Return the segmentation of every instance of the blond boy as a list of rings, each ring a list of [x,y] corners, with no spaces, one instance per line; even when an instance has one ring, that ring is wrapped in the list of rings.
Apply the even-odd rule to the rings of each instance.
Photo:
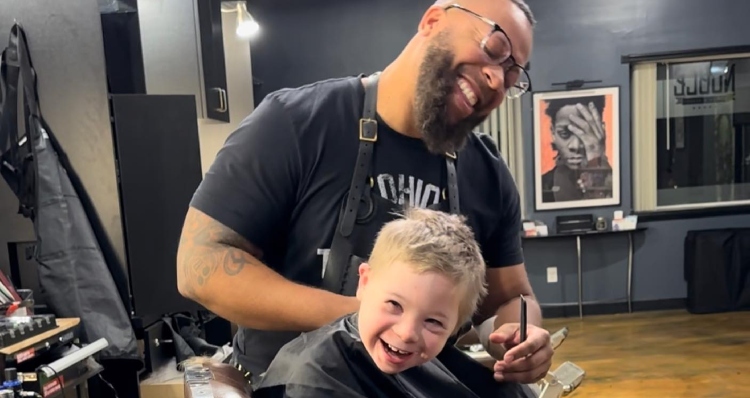
[[[415,208],[407,210],[401,217],[384,225],[379,234],[368,262],[360,264],[357,297],[360,301],[359,311],[344,317],[323,328],[303,334],[283,347],[256,388],[253,397],[406,397],[425,396],[476,397],[484,395],[463,384],[437,358],[444,350],[447,341],[475,312],[479,303],[487,293],[485,282],[485,265],[478,245],[471,230],[462,217],[442,212]],[[463,371],[482,373],[483,382],[491,382],[491,388],[501,385],[492,381],[492,373],[466,356]]]
[[[470,229],[459,216],[431,210],[411,209],[403,217],[385,225],[378,236],[368,263],[360,264],[357,296],[361,302],[358,314],[358,328],[360,337],[368,353],[380,370],[386,373],[397,373],[432,360],[441,352],[450,336],[474,314],[478,304],[486,294],[485,267],[479,248]]]

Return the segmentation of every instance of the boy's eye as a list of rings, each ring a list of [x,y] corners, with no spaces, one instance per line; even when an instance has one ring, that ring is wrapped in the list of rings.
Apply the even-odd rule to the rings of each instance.
[[[393,300],[389,300],[386,302],[389,308],[394,309],[400,309],[401,307],[399,303]]]
[[[443,323],[435,319],[428,319],[427,322],[432,324],[441,328],[444,328]]]

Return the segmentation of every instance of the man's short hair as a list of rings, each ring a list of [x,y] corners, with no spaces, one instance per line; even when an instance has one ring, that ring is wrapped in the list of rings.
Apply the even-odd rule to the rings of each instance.
[[[524,14],[528,21],[532,27],[536,25],[536,21],[532,12],[530,8],[527,3],[523,0],[511,0],[513,4],[515,4]]]
[[[487,294],[485,271],[486,267],[478,244],[471,229],[466,223],[464,217],[440,211],[415,208],[411,207],[405,210],[400,217],[385,224],[380,231],[375,242],[369,261],[371,269],[375,272],[382,267],[387,267],[398,261],[408,264],[418,273],[434,272],[446,276],[464,290],[465,294],[459,308],[459,320],[456,329],[469,320],[476,311],[479,304]]]
[[[509,0],[522,11],[530,24],[533,28],[536,24],[536,21],[532,12],[525,0]],[[460,4],[460,0],[436,0],[434,4],[438,5],[445,6],[449,4],[456,3]]]

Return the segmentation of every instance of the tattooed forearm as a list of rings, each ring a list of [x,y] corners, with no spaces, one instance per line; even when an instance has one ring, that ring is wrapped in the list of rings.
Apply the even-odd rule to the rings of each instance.
[[[189,209],[181,237],[177,258],[178,274],[181,278],[179,282],[181,291],[190,296],[195,294],[195,289],[203,286],[218,272],[222,271],[227,275],[233,276],[238,274],[248,265],[258,261],[261,253],[257,248],[235,232],[195,209]]]

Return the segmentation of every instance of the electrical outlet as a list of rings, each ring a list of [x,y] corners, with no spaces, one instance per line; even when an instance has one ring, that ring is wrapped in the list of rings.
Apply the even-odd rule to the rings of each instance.
[[[548,267],[547,270],[547,282],[550,283],[556,283],[558,282],[558,278],[557,267]]]

